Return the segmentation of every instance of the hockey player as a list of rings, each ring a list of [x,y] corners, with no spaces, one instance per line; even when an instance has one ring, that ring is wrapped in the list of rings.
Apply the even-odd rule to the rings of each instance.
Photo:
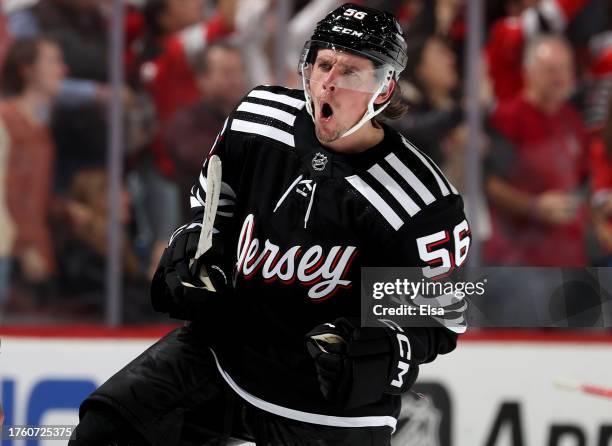
[[[359,325],[361,266],[461,266],[468,253],[470,235],[459,194],[430,160],[395,131],[375,119],[392,103],[398,77],[406,63],[406,46],[397,22],[391,14],[347,3],[319,22],[300,59],[304,91],[263,85],[252,90],[232,113],[209,153],[221,157],[223,169],[220,200],[214,224],[213,247],[194,263],[206,197],[208,159],[190,195],[194,220],[174,231],[151,286],[154,309],[193,322],[172,332],[106,382],[83,402],[73,445],[142,444],[163,446],[221,444],[230,436],[255,440],[258,445],[388,445],[397,423],[401,394],[412,387],[420,365],[454,349],[459,328],[401,328],[391,324],[367,329]],[[312,336],[340,341],[321,349]],[[197,278],[202,265],[211,281],[206,285]]]

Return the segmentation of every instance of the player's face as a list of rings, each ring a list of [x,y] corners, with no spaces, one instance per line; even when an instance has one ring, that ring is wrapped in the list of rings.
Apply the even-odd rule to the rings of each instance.
[[[308,86],[313,103],[313,107],[316,135],[321,142],[328,143],[335,141],[358,122],[367,110],[367,106],[378,84],[372,62],[366,58],[344,52],[322,49],[318,53],[309,76]]]

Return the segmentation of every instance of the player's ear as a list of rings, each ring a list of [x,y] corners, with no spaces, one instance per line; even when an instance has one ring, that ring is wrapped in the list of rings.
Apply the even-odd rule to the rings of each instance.
[[[379,105],[384,103],[387,102],[392,95],[396,87],[396,83],[395,79],[391,79],[388,84],[377,97],[374,103],[375,105]]]

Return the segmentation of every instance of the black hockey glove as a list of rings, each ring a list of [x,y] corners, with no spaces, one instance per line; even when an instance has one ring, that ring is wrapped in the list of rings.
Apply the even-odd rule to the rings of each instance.
[[[151,286],[151,296],[153,308],[157,311],[168,313],[173,317],[190,320],[194,318],[209,293],[225,293],[229,288],[228,278],[223,269],[223,254],[220,245],[214,242],[210,250],[200,257],[197,261],[194,259],[200,235],[200,225],[188,225],[174,232],[168,247],[164,251],[153,278]]]
[[[352,408],[376,402],[385,394],[398,394],[407,390],[413,385],[418,374],[418,365],[410,361],[410,346],[407,336],[400,328],[378,327],[360,327],[341,317],[332,324],[323,324],[316,327],[306,335],[307,348],[315,363],[321,392],[325,398],[344,408]]]

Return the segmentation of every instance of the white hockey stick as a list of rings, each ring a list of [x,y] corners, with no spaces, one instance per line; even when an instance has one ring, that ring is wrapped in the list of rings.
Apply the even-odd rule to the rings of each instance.
[[[198,246],[195,257],[196,260],[211,248],[212,244],[213,226],[219,201],[221,185],[222,171],[221,159],[216,155],[212,155],[208,161],[207,177],[206,184],[206,198],[203,217],[202,224]]]
[[[204,212],[198,245],[195,256],[190,262],[190,266],[205,253],[210,249],[212,245],[213,227],[220,196],[222,172],[222,167],[220,158],[216,155],[212,155],[208,161],[206,185],[206,196]],[[199,277],[205,288],[210,291],[216,291],[209,277],[205,266],[201,266],[199,273]],[[195,287],[191,283],[182,282],[185,287]]]

